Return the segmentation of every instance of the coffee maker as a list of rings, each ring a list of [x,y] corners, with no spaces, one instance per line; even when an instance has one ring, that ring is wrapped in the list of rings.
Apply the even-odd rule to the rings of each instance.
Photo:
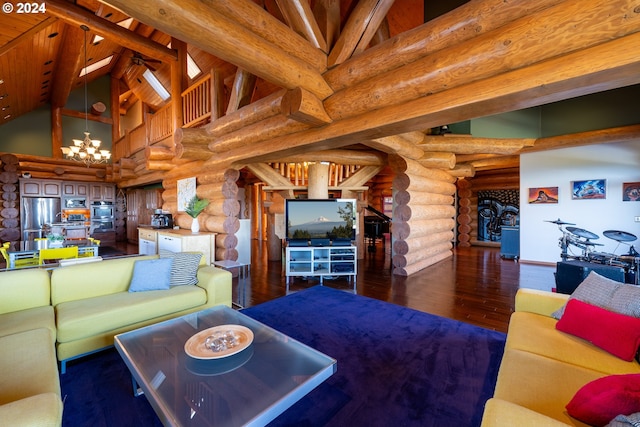
[[[151,225],[153,228],[162,229],[173,228],[173,222],[172,215],[168,213],[163,213],[161,210],[160,212],[156,211],[152,216],[151,221]]]

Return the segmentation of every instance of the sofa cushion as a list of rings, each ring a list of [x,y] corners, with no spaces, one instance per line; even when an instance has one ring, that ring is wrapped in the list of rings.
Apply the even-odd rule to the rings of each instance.
[[[140,260],[135,262],[131,281],[129,287],[128,292],[139,292],[155,290],[168,290],[170,286],[170,280],[172,264],[172,260],[168,259],[151,259],[147,260]]]
[[[566,406],[568,413],[573,417],[594,426],[604,426],[620,414],[627,415],[640,411],[640,374],[607,376],[591,382],[583,386]]]
[[[632,361],[640,345],[640,318],[634,317],[612,312],[596,306],[585,303],[576,299],[569,301],[562,317],[556,324],[557,329],[584,339],[620,358],[627,361]]]
[[[516,312],[511,315],[505,348],[522,350],[598,371],[608,374],[640,373],[640,364],[634,361],[628,362],[618,358],[582,339],[556,330],[555,326],[557,321],[551,317],[525,312]]]
[[[172,262],[170,286],[193,285],[198,283],[197,273],[200,263],[202,257],[202,253],[188,252],[179,252],[175,253],[171,252],[163,252],[160,256],[160,258],[168,258],[172,260]]]
[[[130,293],[126,291],[97,297],[65,302],[55,306],[58,342],[62,343],[85,338],[172,313],[196,307],[205,304],[207,300],[207,294],[205,290],[197,286],[178,286],[167,290]]]
[[[606,375],[602,373],[527,352],[511,349],[506,350],[501,363],[494,394],[495,398],[511,402],[570,425],[585,425],[570,418],[566,411],[565,406],[582,386]]]
[[[575,290],[572,294],[569,300],[576,299],[614,312],[636,317],[640,317],[640,287],[615,281],[602,276],[592,270],[587,277]],[[566,304],[551,315],[558,320],[562,317]]]
[[[7,271],[0,273],[0,282],[5,286],[0,286],[0,313],[8,313],[37,307],[50,305],[51,298],[50,291],[50,281],[49,272],[44,269],[33,268],[35,269],[27,269]]]
[[[53,306],[47,305],[45,306],[37,307],[4,314],[0,314],[0,336],[4,336],[38,328],[46,328],[50,330],[52,338],[52,343],[55,343],[56,331]]]
[[[54,393],[60,396],[60,386],[55,349],[52,343],[51,332],[45,328],[40,328],[0,337],[0,371],[2,375],[0,391],[0,405],[45,393]]]

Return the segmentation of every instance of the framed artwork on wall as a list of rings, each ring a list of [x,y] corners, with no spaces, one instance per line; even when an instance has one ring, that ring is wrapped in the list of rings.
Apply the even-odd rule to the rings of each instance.
[[[640,182],[632,182],[630,183],[623,183],[623,187],[622,198],[623,201],[640,201]]]
[[[572,199],[576,200],[597,199],[606,199],[606,179],[592,179],[594,180],[573,181],[571,182],[572,194]]]
[[[184,212],[186,207],[189,202],[196,194],[196,177],[182,179],[177,181],[177,208],[178,212]]]
[[[532,187],[534,188],[529,188],[528,203],[533,204],[558,204],[558,187]]]

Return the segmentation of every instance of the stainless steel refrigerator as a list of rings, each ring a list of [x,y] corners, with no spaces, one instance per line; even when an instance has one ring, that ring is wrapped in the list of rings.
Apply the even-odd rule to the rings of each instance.
[[[60,215],[61,213],[61,203],[60,198],[40,197],[23,197],[21,201],[21,221],[22,241],[32,240],[37,237],[42,237],[42,225],[61,221]]]

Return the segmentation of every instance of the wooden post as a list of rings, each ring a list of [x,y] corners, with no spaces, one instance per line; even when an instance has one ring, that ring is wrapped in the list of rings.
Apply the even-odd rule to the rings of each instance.
[[[308,169],[309,180],[308,189],[308,198],[313,199],[328,199],[329,195],[328,190],[328,181],[329,163],[317,162],[309,164]]]

